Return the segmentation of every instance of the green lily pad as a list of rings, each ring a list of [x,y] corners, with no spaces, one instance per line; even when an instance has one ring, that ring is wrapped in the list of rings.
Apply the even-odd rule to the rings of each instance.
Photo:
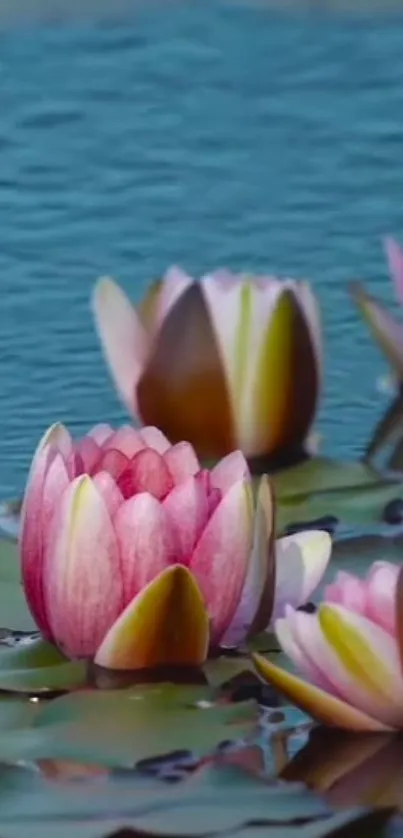
[[[269,783],[238,768],[213,764],[201,768],[188,779],[170,788],[154,780],[135,777],[104,777],[97,781],[74,784],[52,784],[39,775],[24,774],[12,770],[4,785],[0,774],[0,835],[4,838],[52,835],[47,830],[52,825],[54,836],[82,835],[86,838],[103,838],[122,826],[153,835],[168,836],[197,836],[225,833],[252,822],[266,823],[276,829],[275,835],[282,838],[282,827],[296,820],[324,823],[331,815],[331,811],[321,798],[299,784]],[[17,804],[23,794],[26,804],[22,810]]]
[[[371,467],[359,462],[340,461],[324,457],[315,457],[297,466],[278,472],[272,476],[277,498],[281,500],[318,493],[367,486],[378,483],[383,478]]]
[[[0,627],[4,627],[21,631],[32,631],[36,629],[35,625],[26,603],[20,580],[20,573],[17,544],[2,538],[0,541]]]
[[[180,749],[192,750],[200,756],[210,753],[221,741],[242,739],[254,731],[258,718],[258,708],[254,701],[235,704],[213,703],[210,689],[164,684],[119,690],[78,692],[56,699],[42,707],[32,728],[22,729],[9,736],[5,733],[0,740],[0,759],[11,761],[22,759],[46,759],[67,760],[109,767],[132,767],[139,761]]]

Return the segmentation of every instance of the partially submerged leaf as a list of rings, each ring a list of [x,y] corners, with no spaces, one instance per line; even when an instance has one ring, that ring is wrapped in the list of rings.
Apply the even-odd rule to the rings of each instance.
[[[54,646],[39,639],[37,639],[29,643],[12,648],[0,648],[0,690],[33,694],[37,695],[49,692],[62,692],[82,687],[86,682],[86,664],[81,661],[68,661]]]

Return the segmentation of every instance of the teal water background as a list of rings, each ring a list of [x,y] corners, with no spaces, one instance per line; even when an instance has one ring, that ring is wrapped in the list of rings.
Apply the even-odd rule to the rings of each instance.
[[[323,447],[330,455],[358,457],[387,398],[378,392],[376,380],[387,368],[350,302],[345,287],[350,278],[362,277],[373,292],[395,306],[381,247],[381,236],[390,231],[403,239],[403,17],[378,14],[360,16],[284,13],[259,4],[161,2],[116,22],[72,22],[63,26],[12,27],[0,33],[0,463],[0,496],[7,497],[22,489],[32,450],[46,426],[57,419],[69,423],[78,434],[99,420],[124,421],[126,416],[108,379],[92,324],[89,301],[92,284],[100,274],[113,274],[137,300],[151,279],[175,262],[197,273],[225,265],[238,270],[259,270],[310,278],[322,302],[326,333],[326,383],[318,426],[324,436]]]

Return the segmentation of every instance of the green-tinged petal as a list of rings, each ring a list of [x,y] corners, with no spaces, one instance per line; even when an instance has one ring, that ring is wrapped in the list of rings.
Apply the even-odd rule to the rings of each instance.
[[[382,350],[385,354],[395,370],[399,380],[403,380],[403,325],[396,320],[383,308],[381,304],[368,294],[363,286],[359,283],[352,283],[350,287],[351,294],[361,314],[368,325],[374,338]]]
[[[148,333],[152,333],[156,322],[160,296],[163,283],[163,279],[157,279],[151,283],[141,301],[137,306],[137,312],[143,326]]]
[[[107,634],[96,655],[95,663],[106,668],[120,670],[132,670],[169,666],[197,666],[203,663],[207,655],[209,640],[209,621],[202,595],[194,577],[184,566],[175,565],[160,573],[127,607]]]
[[[365,461],[369,463],[374,460],[383,449],[390,445],[394,445],[398,447],[401,444],[403,435],[403,396],[399,393],[388,406],[384,414],[376,425],[371,437],[366,447],[364,455]],[[396,449],[391,456],[390,468],[393,468],[393,461]]]
[[[267,476],[263,476],[258,489],[254,522],[253,545],[249,560],[247,572],[240,601],[230,625],[220,643],[224,647],[235,647],[245,640],[246,635],[253,635],[264,629],[270,620],[273,605],[275,580],[274,538],[275,534],[274,515],[275,506],[272,488]]]
[[[279,296],[267,328],[256,367],[256,373],[251,402],[251,414],[254,418],[257,451],[270,454],[285,449],[293,449],[303,444],[307,436],[315,414],[319,388],[319,376],[315,350],[308,325],[294,292],[290,289],[286,289]]]
[[[252,655],[257,670],[263,679],[275,687],[289,700],[315,720],[328,726],[337,727],[358,731],[384,731],[390,729],[382,723],[343,701],[304,681],[298,677],[278,667],[259,654]]]
[[[234,426],[226,378],[208,310],[198,283],[192,283],[168,312],[156,336],[152,353],[138,384],[137,392],[140,414],[145,424],[155,425],[163,431],[173,444],[186,439],[192,444],[200,457],[220,457],[236,449]]]
[[[318,620],[324,636],[354,684],[367,693],[368,702],[373,709],[373,713],[387,724],[393,726],[403,727],[403,681],[400,673],[398,648],[395,639],[378,625],[342,606],[324,603],[318,609]]]

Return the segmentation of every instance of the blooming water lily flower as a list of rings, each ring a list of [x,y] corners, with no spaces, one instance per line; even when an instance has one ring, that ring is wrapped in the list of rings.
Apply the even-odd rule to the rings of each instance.
[[[286,462],[310,450],[314,438],[308,438],[317,408],[322,375],[322,354],[320,316],[316,299],[308,283],[263,276],[257,277],[218,271],[196,281],[178,268],[171,268],[162,280],[154,284],[137,310],[114,281],[106,278],[98,280],[93,299],[95,318],[104,353],[118,391],[131,414],[146,424],[157,425],[174,443],[187,438],[201,458],[218,458],[240,448],[247,458],[270,457]]]
[[[356,282],[351,284],[351,292],[359,310],[370,329],[373,336],[391,365],[394,376],[399,384],[403,383],[403,321],[397,319],[385,309],[381,303],[369,294],[361,283]],[[403,304],[403,250],[393,238],[387,236],[384,241],[384,246],[390,272],[394,283],[397,302],[401,305]]]
[[[384,731],[403,728],[403,679],[402,660],[403,638],[403,570],[388,562],[376,562],[370,567],[365,580],[346,573],[339,573],[334,582],[325,589],[323,601],[315,614],[302,613],[287,605],[284,616],[276,621],[275,630],[281,647],[307,681],[278,667],[260,655],[253,656],[256,666],[261,676],[276,687],[295,704],[321,723],[353,730]]]
[[[156,427],[145,427],[138,431],[128,426],[116,430],[101,424],[76,443],[63,425],[54,425],[47,431],[36,452],[31,467],[22,510],[20,540],[23,585],[31,612],[44,637],[57,645],[68,657],[94,659],[97,664],[114,669],[137,669],[168,665],[197,665],[204,661],[210,647],[236,646],[252,634],[268,627],[272,614],[281,615],[288,600],[296,605],[305,600],[320,581],[330,556],[331,540],[326,532],[306,532],[274,542],[274,505],[268,477],[262,477],[254,500],[248,464],[240,451],[232,452],[209,471],[201,468],[192,446],[185,441],[172,446]]]

